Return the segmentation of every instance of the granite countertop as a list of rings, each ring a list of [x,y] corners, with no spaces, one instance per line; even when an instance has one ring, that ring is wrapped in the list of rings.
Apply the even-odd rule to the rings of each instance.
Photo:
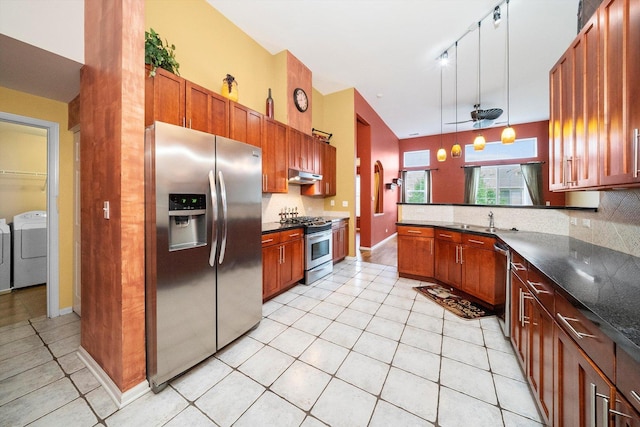
[[[303,227],[301,224],[290,223],[270,222],[262,223],[262,234],[265,234]],[[322,218],[328,221],[334,222],[346,219],[347,221],[350,217],[338,216],[322,216]]]
[[[484,227],[472,226],[468,229],[463,229],[460,224],[442,223],[435,221],[408,220],[396,224],[442,228],[495,236],[521,255],[532,265],[554,282],[565,297],[619,346],[640,363],[640,258],[585,242],[571,237],[542,233],[498,229],[490,234]]]

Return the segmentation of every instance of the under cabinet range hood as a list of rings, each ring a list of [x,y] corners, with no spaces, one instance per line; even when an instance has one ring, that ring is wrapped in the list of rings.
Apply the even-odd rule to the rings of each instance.
[[[301,185],[308,184],[313,184],[317,182],[322,180],[322,175],[310,173],[311,172],[300,171],[292,169],[289,169],[288,178],[289,176],[288,182],[291,184],[297,184]]]

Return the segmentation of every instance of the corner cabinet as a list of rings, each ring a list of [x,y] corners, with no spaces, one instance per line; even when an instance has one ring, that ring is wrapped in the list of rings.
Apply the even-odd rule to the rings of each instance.
[[[262,235],[263,300],[264,301],[288,289],[294,285],[304,277],[304,253],[303,230],[299,228],[279,232],[275,232]]]
[[[637,54],[640,50],[640,0],[605,0],[583,28],[569,48],[550,72],[550,119],[549,123],[550,189],[557,191],[608,188],[627,185],[640,185],[640,135],[640,104],[634,99],[640,92],[640,62]]]
[[[399,276],[404,277],[417,279],[434,276],[435,245],[434,240],[434,228],[407,226],[397,226],[397,233],[398,255],[398,270]]]

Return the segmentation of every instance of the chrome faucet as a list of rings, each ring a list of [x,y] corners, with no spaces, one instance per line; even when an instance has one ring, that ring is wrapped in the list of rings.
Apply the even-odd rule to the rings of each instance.
[[[494,215],[492,211],[490,211],[488,216],[489,218],[489,228],[493,229],[494,228]]]

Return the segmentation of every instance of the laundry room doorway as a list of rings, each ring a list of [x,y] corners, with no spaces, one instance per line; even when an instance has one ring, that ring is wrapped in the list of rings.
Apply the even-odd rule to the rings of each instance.
[[[28,287],[42,280],[46,282],[46,312],[48,317],[57,317],[60,313],[59,300],[59,218],[57,206],[59,193],[59,124],[29,117],[0,112],[0,155],[0,194],[3,198],[0,218],[5,218],[7,223],[13,223],[15,217],[21,219],[17,222],[19,230],[12,226],[12,239],[17,236],[21,237],[19,245],[12,242],[13,247],[17,246],[24,255],[24,259],[19,260],[16,271],[16,259],[12,263],[12,285]],[[43,275],[33,274],[33,268],[40,269],[40,264],[27,264],[21,269],[20,262],[29,263],[43,257],[46,250],[46,257]],[[31,240],[35,227],[46,236],[46,240]],[[34,225],[39,218],[46,224],[46,230],[41,230],[42,226]]]

